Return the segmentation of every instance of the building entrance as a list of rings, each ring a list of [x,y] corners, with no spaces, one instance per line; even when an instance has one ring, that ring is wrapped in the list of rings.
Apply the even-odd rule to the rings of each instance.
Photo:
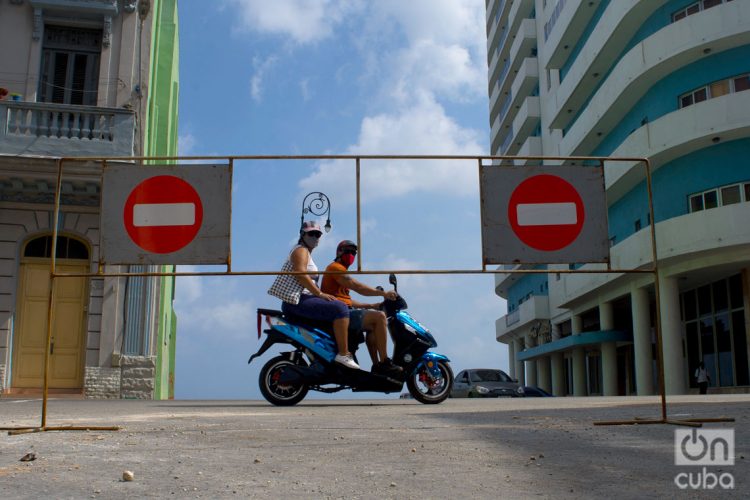
[[[20,266],[14,334],[11,389],[43,388],[44,372],[44,351],[47,333],[47,316],[50,281],[49,274],[49,255],[51,251],[51,236],[44,236],[30,241],[25,246],[23,259]],[[78,389],[83,387],[85,343],[86,308],[88,297],[88,280],[84,278],[67,278],[55,280],[55,294],[50,363],[49,387],[53,389]],[[59,236],[57,270],[63,273],[84,273],[89,271],[88,250],[81,241]]]

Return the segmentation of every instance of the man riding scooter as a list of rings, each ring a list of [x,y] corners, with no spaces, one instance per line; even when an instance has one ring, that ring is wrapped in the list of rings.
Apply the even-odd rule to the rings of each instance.
[[[326,272],[336,272],[341,274],[325,274],[321,286],[322,292],[333,296],[351,308],[349,328],[350,332],[366,332],[366,342],[369,354],[372,360],[372,372],[383,375],[392,376],[400,376],[404,370],[394,363],[387,355],[387,327],[385,314],[379,310],[381,303],[362,303],[352,299],[349,292],[352,290],[364,296],[381,296],[389,300],[396,300],[398,294],[394,291],[386,291],[375,289],[356,280],[345,273],[354,261],[358,250],[357,244],[349,240],[343,240],[337,247],[335,260],[326,268]]]

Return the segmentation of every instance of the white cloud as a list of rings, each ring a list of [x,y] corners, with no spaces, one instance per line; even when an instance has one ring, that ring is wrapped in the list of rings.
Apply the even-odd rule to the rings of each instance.
[[[310,88],[310,82],[309,78],[303,78],[299,83],[300,89],[302,96],[303,100],[306,102],[310,100],[312,96],[312,91]]]
[[[373,10],[373,18],[370,25],[375,27],[380,22],[394,21],[399,23],[406,37],[411,41],[431,38],[449,43],[459,42],[463,43],[468,42],[474,46],[484,46],[487,40],[483,31],[485,24],[485,2],[480,0],[414,0],[407,2],[400,0],[379,0],[370,4]],[[481,34],[476,33],[477,26],[483,30]]]
[[[186,133],[182,135],[178,135],[178,154],[181,156],[188,156],[192,153],[194,148],[196,144],[196,140],[194,136],[190,133]]]
[[[319,41],[331,35],[335,27],[346,17],[360,8],[361,2],[346,0],[228,0],[239,7],[239,21],[241,29],[277,35],[287,36],[298,43],[307,43]]]
[[[269,56],[268,58],[262,59],[258,57],[253,58],[253,66],[255,70],[250,82],[250,90],[251,96],[256,102],[260,102],[262,98],[263,84],[266,74],[273,66],[277,60],[277,56]]]
[[[392,97],[401,102],[406,102],[413,97],[415,89],[423,89],[448,98],[453,101],[463,101],[476,98],[481,95],[486,95],[486,65],[477,64],[467,47],[458,44],[442,45],[433,40],[426,39],[418,41],[395,55],[393,63],[395,67],[392,84],[388,86]]]
[[[237,292],[237,282],[228,282],[228,277],[184,276],[178,276],[176,286],[175,309],[181,330],[193,338],[199,338],[221,336],[225,338],[247,338],[249,326],[253,324],[255,309],[255,303],[251,300],[239,300],[234,297],[242,294]],[[199,269],[193,266],[179,266],[178,272],[190,272]],[[205,289],[211,293],[204,293]]]
[[[408,2],[397,0],[384,0],[370,3],[371,10],[363,30],[362,50],[371,53],[370,59],[378,61],[382,68],[370,74],[376,78],[386,80],[385,86],[391,97],[405,102],[416,94],[426,92],[453,100],[463,101],[467,99],[486,98],[487,70],[484,2],[473,0],[416,0]],[[385,37],[399,39],[388,29],[384,35],[382,26],[395,26],[405,42],[388,50],[389,42]],[[385,44],[386,54],[371,56],[374,51],[382,51]]]
[[[219,335],[235,337],[246,336],[253,319],[255,311],[254,301],[231,301],[210,306],[194,306],[186,310],[181,311],[180,320],[197,324],[211,325],[206,330],[206,334],[212,336]]]
[[[176,302],[184,302],[188,304],[196,302],[201,298],[203,290],[201,279],[199,276],[180,276],[176,278]],[[180,268],[178,272],[190,272],[188,271]]]
[[[357,144],[350,146],[346,154],[482,155],[483,149],[480,143],[479,132],[459,126],[431,96],[425,95],[415,106],[390,113],[367,117],[363,119]],[[408,194],[414,192],[436,192],[453,196],[465,196],[476,192],[476,163],[472,161],[446,161],[400,160],[381,161],[369,160],[361,164],[361,182],[363,199],[368,200]],[[325,185],[327,193],[338,200],[352,202],[355,195],[355,173],[352,161],[330,161],[319,163],[312,174],[300,182],[300,189],[310,191]]]

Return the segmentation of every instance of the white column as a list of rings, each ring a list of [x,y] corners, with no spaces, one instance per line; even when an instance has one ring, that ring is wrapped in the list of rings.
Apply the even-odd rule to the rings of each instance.
[[[660,277],[661,305],[661,328],[664,364],[665,393],[670,394],[685,394],[687,390],[686,381],[685,365],[682,350],[682,337],[680,316],[679,293],[678,282],[676,278],[668,277]]]
[[[631,311],[632,317],[636,383],[637,395],[641,396],[654,394],[653,379],[653,370],[649,296],[646,289],[634,287],[631,293]]]
[[[511,378],[516,378],[515,371],[515,343],[511,340],[508,344],[509,359],[508,364],[509,362],[509,374]]]
[[[518,360],[518,356],[520,352],[524,350],[523,339],[521,338],[517,338],[514,340],[515,350],[515,377],[521,385],[525,385],[525,379],[524,362]]]
[[[614,396],[618,395],[617,349],[615,342],[603,342],[600,347],[602,356],[603,390],[603,396]],[[600,330],[604,331],[613,330],[614,326],[613,308],[611,302],[604,302],[599,305],[600,325]]]
[[[525,379],[526,381],[525,385],[533,386],[537,386],[537,364],[536,360],[530,360],[526,362]],[[534,347],[536,344],[536,339],[527,333],[525,342],[527,348]]]
[[[564,358],[562,352],[556,352],[550,355],[551,380],[552,392],[554,396],[566,396],[565,383]],[[560,338],[559,326],[552,324],[552,339],[553,341],[561,339]]]
[[[574,396],[580,397],[587,396],[586,374],[585,357],[585,349],[582,347],[577,347],[572,350],[573,378],[573,388]],[[582,330],[582,318],[577,315],[571,317],[572,335],[579,335]]]

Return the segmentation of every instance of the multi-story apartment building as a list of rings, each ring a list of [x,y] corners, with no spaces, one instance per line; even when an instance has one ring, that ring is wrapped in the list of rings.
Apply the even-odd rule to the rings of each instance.
[[[0,117],[0,393],[33,393],[42,388],[52,234],[55,223],[59,232],[56,261],[59,272],[81,273],[98,271],[101,191],[101,162],[67,163],[62,173],[60,217],[52,219],[57,176],[56,158],[175,155],[177,139],[178,41],[176,0],[1,0],[0,7]],[[173,382],[176,320],[172,308],[173,278],[56,278],[49,379],[51,392],[108,398],[167,398],[173,396]],[[104,271],[128,271],[128,266],[105,266]]]
[[[486,0],[487,19],[491,144],[493,155],[596,156],[649,157],[653,170],[654,217],[659,265],[665,388],[670,395],[695,391],[694,371],[703,360],[711,378],[711,391],[746,392],[750,387],[748,336],[750,324],[750,114],[750,0]],[[556,395],[649,395],[658,391],[655,338],[655,306],[653,275],[635,274],[566,274],[553,272],[570,266],[549,265],[545,274],[498,274],[495,292],[507,300],[508,313],[496,321],[497,340],[509,346],[510,372],[525,383],[552,390]],[[650,217],[643,165],[607,163],[605,170],[611,261],[619,270],[651,265]],[[601,264],[583,264],[584,269],[602,269]]]

